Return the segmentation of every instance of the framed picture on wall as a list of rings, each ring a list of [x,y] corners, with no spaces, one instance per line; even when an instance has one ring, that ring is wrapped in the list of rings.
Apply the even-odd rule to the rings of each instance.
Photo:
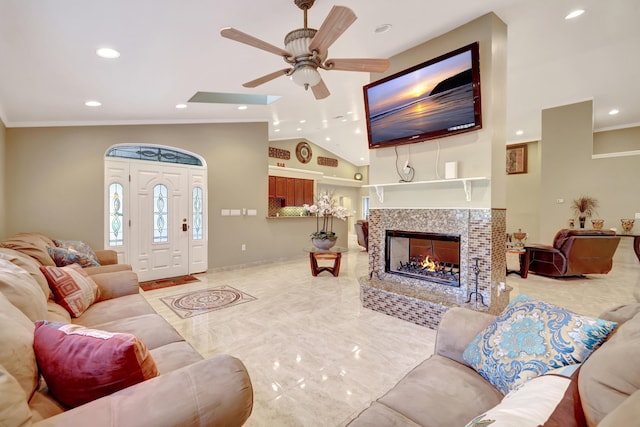
[[[527,173],[527,149],[528,145],[525,143],[520,144],[514,144],[506,146],[506,174],[520,174]]]

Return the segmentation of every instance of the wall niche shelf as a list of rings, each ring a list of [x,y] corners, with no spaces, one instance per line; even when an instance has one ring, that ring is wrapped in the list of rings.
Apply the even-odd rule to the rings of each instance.
[[[424,181],[401,182],[363,185],[362,188],[374,188],[380,203],[384,203],[384,194],[385,188],[392,189],[400,187],[419,186],[427,186],[440,185],[446,183],[458,182],[461,183],[466,197],[467,202],[471,202],[472,186],[473,181],[490,181],[490,178],[486,177],[470,177],[468,178],[445,179]]]

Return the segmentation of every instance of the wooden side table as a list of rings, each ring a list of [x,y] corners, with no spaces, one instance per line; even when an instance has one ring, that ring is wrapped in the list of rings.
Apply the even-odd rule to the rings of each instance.
[[[524,278],[528,277],[527,276],[528,270],[528,263],[526,259],[525,261],[526,255],[526,250],[522,247],[511,247],[506,250],[507,253],[517,254],[519,259],[520,269],[518,270],[509,270],[507,267],[506,275],[513,274],[517,274]]]
[[[342,253],[348,251],[348,248],[335,247],[328,250],[321,250],[314,247],[306,248],[304,250],[309,253],[311,270],[313,277],[318,276],[318,274],[324,271],[330,272],[334,277],[338,277],[339,273]],[[318,260],[323,261],[333,261],[333,266],[318,266]]]

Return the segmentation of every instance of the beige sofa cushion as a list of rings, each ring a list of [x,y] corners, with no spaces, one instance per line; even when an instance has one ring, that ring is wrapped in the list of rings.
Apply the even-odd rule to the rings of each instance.
[[[596,351],[591,356],[582,366],[579,378],[579,389],[586,420],[588,426],[594,426],[640,388],[640,364],[633,362],[638,360],[638,354],[640,354],[640,316],[636,316],[619,327],[616,333]]]
[[[31,415],[24,392],[20,385],[14,377],[8,373],[4,367],[0,364],[0,425],[5,426],[26,426],[31,424]]]
[[[6,370],[10,374],[16,379],[22,388],[27,398],[30,398],[37,386],[38,380],[38,371],[33,346],[34,324],[0,292],[0,363]]]
[[[39,285],[27,271],[7,260],[5,254],[0,253],[0,291],[6,296],[8,300],[33,322],[45,318],[47,311],[46,302],[46,298]]]
[[[632,426],[637,424],[640,419],[640,389],[634,393],[613,411],[606,416],[598,426],[599,427],[609,427]]]
[[[7,248],[16,250],[37,260],[42,265],[56,266],[53,260],[49,255],[47,247],[55,247],[54,241],[40,233],[19,233],[0,243],[0,246]]]
[[[394,387],[378,400],[378,402],[402,414],[416,423],[423,426],[463,426],[474,417],[495,406],[502,400],[503,396],[493,387],[472,369],[448,358],[434,355],[416,367]]]
[[[34,259],[16,250],[0,247],[0,254],[3,254],[4,258],[27,271],[36,281],[41,288],[44,294],[47,299],[52,296],[48,283],[46,279],[40,270],[40,264]]]

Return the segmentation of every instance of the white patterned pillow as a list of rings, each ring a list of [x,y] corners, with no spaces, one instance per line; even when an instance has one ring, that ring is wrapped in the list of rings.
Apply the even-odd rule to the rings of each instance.
[[[563,308],[534,299],[525,295],[518,295],[493,322],[484,329],[467,348],[463,354],[464,360],[497,389],[504,394],[517,388],[527,381],[545,373],[549,370],[572,364],[581,363],[602,343],[616,326],[614,322],[577,314]]]
[[[507,394],[499,404],[470,421],[465,427],[481,427],[485,426],[498,427],[538,427],[548,421],[562,400],[572,380],[566,376],[546,374],[536,378],[519,388]]]

